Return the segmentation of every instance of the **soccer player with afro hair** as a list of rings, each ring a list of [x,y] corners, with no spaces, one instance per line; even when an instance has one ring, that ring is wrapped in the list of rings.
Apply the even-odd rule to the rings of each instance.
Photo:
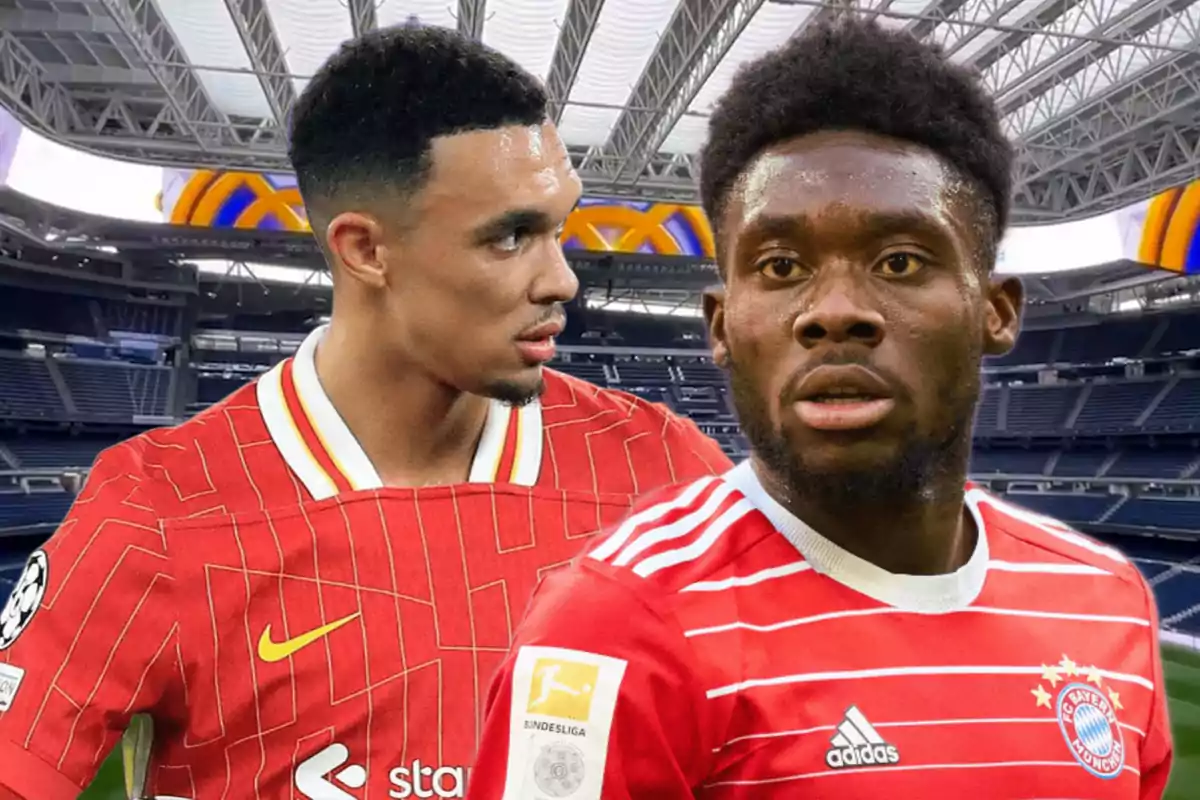
[[[808,28],[779,49],[743,66],[715,107],[701,160],[703,201],[717,231],[723,285],[705,298],[714,360],[730,373],[738,416],[753,449],[750,458],[727,473],[656,493],[600,538],[582,559],[543,581],[490,696],[486,727],[468,796],[482,800],[564,797],[580,800],[979,798],[1078,797],[1150,800],[1162,797],[1172,757],[1153,598],[1138,570],[1116,551],[965,482],[983,356],[1007,353],[1018,332],[1022,292],[1017,280],[993,275],[997,248],[1008,220],[1012,156],[993,103],[974,76],[907,34],[850,17]]]

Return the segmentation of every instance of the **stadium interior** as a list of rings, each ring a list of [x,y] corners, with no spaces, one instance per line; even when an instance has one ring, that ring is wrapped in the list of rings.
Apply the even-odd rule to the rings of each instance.
[[[698,298],[717,281],[712,232],[696,204],[697,152],[706,134],[707,114],[740,63],[779,45],[812,20],[857,10],[942,47],[950,59],[976,70],[995,98],[1017,154],[1012,221],[1028,237],[1001,250],[1001,267],[1021,275],[1029,304],[1015,351],[987,362],[974,435],[971,480],[1021,506],[1066,522],[1133,558],[1157,596],[1177,754],[1169,800],[1200,797],[1200,82],[1200,0],[631,0],[0,0],[0,601],[7,597],[30,553],[55,532],[99,452],[132,434],[192,417],[288,356],[331,309],[330,285],[287,159],[284,132],[290,107],[312,73],[343,39],[397,23],[444,25],[498,48],[545,81],[556,122],[586,191],[562,239],[581,284],[553,368],[660,403],[690,417],[734,459],[746,456],[724,375],[710,360]],[[51,200],[17,186],[67,154],[157,170],[155,213],[135,219],[109,208],[104,191],[70,174],[76,192],[101,199],[72,205],[71,189]],[[113,756],[85,798],[125,798],[119,758]],[[15,143],[32,132],[62,149],[31,166]]]
[[[185,262],[172,270],[160,264],[158,286],[141,281],[136,289],[100,279],[129,267],[118,261],[8,239],[0,256],[0,558],[0,586],[16,577],[29,551],[51,532],[72,501],[72,490],[100,450],[145,427],[170,423],[201,411],[291,353],[329,305],[325,288],[279,285],[232,277],[202,278]],[[976,425],[972,478],[1025,507],[1055,517],[1116,545],[1136,559],[1156,591],[1164,626],[1200,634],[1200,313],[1179,300],[1144,309],[1162,276],[1119,264],[1082,291],[1063,279],[1043,284],[1016,350],[989,363]],[[747,453],[731,408],[724,374],[710,362],[702,320],[685,314],[660,316],[605,308],[646,294],[617,282],[641,283],[672,259],[660,257],[580,258],[577,266],[589,285],[571,311],[555,368],[589,381],[663,403],[693,419],[735,459]],[[705,277],[703,269],[681,263],[682,281],[659,279],[655,303],[673,293],[681,309],[690,308],[687,281]]]

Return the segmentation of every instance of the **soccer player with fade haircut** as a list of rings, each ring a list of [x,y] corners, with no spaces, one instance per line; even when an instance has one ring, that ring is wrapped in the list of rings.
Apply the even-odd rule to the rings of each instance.
[[[491,688],[486,726],[468,797],[669,800],[673,798],[1159,798],[1167,781],[1171,751],[1153,597],[1137,571],[1119,552],[965,483],[982,356],[1009,352],[1019,329],[1022,285],[991,274],[1009,213],[1012,155],[993,103],[973,76],[909,36],[857,19],[808,28],[780,49],[744,66],[715,108],[702,158],[702,197],[717,230],[723,288],[705,299],[715,361],[728,370],[752,456],[730,472],[659,493],[607,534],[575,565],[546,579],[516,637],[517,646]]]
[[[154,725],[144,789],[149,795],[207,798],[461,797],[489,679],[507,654],[512,630],[540,576],[578,553],[587,537],[624,516],[637,493],[730,468],[720,450],[693,426],[662,408],[545,369],[577,283],[561,251],[557,233],[580,197],[580,182],[548,114],[541,83],[502,55],[445,29],[402,28],[378,32],[344,45],[310,82],[293,111],[290,152],[311,219],[331,268],[335,298],[331,323],[308,337],[294,356],[188,423],[142,435],[102,453],[66,522],[34,557],[0,623],[0,798],[74,799],[136,714]]]

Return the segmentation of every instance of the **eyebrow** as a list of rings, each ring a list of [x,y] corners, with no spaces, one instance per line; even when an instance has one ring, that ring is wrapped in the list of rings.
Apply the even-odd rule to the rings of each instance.
[[[945,240],[949,234],[947,228],[931,215],[917,211],[895,211],[891,212],[863,212],[858,215],[860,228],[858,235],[865,234],[871,238],[877,239],[904,233],[915,233]],[[755,218],[746,226],[745,235],[758,240],[774,238],[805,238],[813,235],[814,225],[808,216],[774,215],[764,214]]]
[[[485,243],[499,239],[521,229],[542,233],[556,229],[562,223],[543,210],[528,208],[520,208],[507,211],[477,227],[472,233],[472,237],[476,242]],[[578,208],[582,198],[574,204],[568,215]]]
[[[557,225],[546,212],[539,210],[526,208],[509,210],[494,218],[485,222],[474,230],[472,236],[478,242],[487,242],[504,237],[518,230],[524,229],[539,232],[543,232],[553,228]]]

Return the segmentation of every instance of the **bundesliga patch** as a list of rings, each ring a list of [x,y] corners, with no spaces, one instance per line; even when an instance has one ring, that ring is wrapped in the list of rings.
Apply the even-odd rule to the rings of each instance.
[[[0,614],[0,651],[10,648],[29,624],[39,607],[48,585],[48,558],[40,548],[32,553],[9,598]]]
[[[1064,655],[1062,661],[1053,666],[1043,665],[1042,679],[1057,693],[1045,690],[1043,683],[1031,691],[1038,705],[1052,709],[1067,746],[1075,760],[1088,772],[1101,779],[1115,779],[1124,769],[1126,752],[1122,729],[1116,712],[1122,708],[1118,691],[1104,686],[1102,672],[1095,667],[1082,667]]]
[[[533,797],[596,800],[601,798],[610,731],[626,661],[585,651],[562,648],[526,646],[519,649],[513,669],[508,764],[503,800],[526,800]]]

